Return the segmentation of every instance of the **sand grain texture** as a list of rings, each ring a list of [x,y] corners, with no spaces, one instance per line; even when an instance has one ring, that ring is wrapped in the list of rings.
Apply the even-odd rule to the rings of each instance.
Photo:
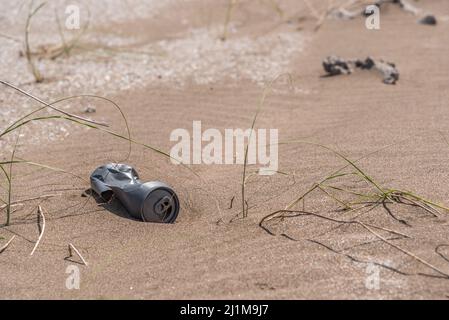
[[[121,206],[114,202],[105,209],[92,199],[80,196],[89,186],[88,182],[65,175],[34,168],[16,167],[15,199],[61,192],[63,196],[28,203],[13,214],[12,226],[0,229],[1,245],[14,234],[16,239],[0,256],[0,298],[179,299],[272,299],[448,298],[449,280],[434,277],[432,271],[387,245],[379,242],[356,246],[376,239],[357,226],[345,226],[327,234],[334,225],[311,218],[291,219],[273,227],[298,241],[270,235],[258,226],[260,219],[272,212],[283,208],[313,183],[345,164],[329,151],[309,145],[280,146],[280,170],[296,174],[295,179],[289,176],[256,177],[246,186],[250,208],[248,219],[228,221],[240,211],[240,186],[242,166],[193,166],[205,183],[186,170],[155,154],[135,146],[128,162],[138,170],[143,180],[163,180],[175,188],[184,207],[174,225],[147,224],[129,219]],[[200,77],[205,70],[222,60],[209,51],[204,64],[190,69],[180,64],[180,58],[170,54],[182,79],[141,76],[135,88],[132,79],[126,88],[109,87],[107,95],[121,105],[128,118],[134,138],[167,150],[172,146],[168,136],[174,128],[192,129],[192,120],[201,120],[204,128],[249,128],[263,89],[262,82],[286,71],[292,74],[295,89],[290,90],[283,81],[275,84],[257,123],[258,128],[279,128],[280,140],[305,138],[331,146],[354,159],[394,143],[398,143],[361,161],[359,165],[384,185],[409,190],[439,202],[449,204],[449,150],[438,130],[449,136],[448,88],[449,74],[449,25],[446,21],[434,26],[424,26],[397,8],[388,8],[382,16],[382,28],[378,31],[366,30],[362,18],[345,21],[328,19],[317,33],[312,32],[314,21],[310,17],[303,22],[279,23],[279,18],[269,8],[244,4],[236,14],[229,44],[215,47],[238,55],[238,39],[249,39],[247,51],[255,56],[254,61],[246,53],[229,64],[225,61],[214,70],[235,75],[219,77],[213,72],[209,79]],[[124,160],[128,144],[100,133],[69,126],[70,134],[63,140],[41,142],[34,146],[24,140],[18,151],[20,157],[68,170],[86,178],[102,163]],[[382,208],[376,208],[364,217],[365,221],[407,233],[412,238],[395,242],[449,273],[448,213],[433,219],[416,208],[391,206],[395,215],[409,221],[410,227],[397,222]],[[168,15],[161,14],[152,20],[118,21],[127,36],[143,30],[179,22],[188,14],[191,19],[187,26],[181,28],[175,23],[165,33],[149,31],[137,48],[178,36],[180,48],[187,41],[209,41],[210,35],[185,36],[189,30],[207,28],[199,10],[172,12]],[[382,83],[380,73],[358,71],[350,76],[323,78],[321,60],[333,54],[350,58],[372,56],[395,62],[402,76],[397,84],[390,86]],[[119,114],[99,101],[92,118],[109,122],[113,129],[124,130]],[[367,265],[370,261],[389,264],[397,271],[381,268],[379,290],[366,289]],[[307,208],[349,219],[344,213],[335,213],[336,205],[315,193],[307,203]],[[35,254],[30,258],[29,253],[38,237],[35,212],[38,202],[46,209],[46,231]],[[71,264],[79,265],[81,273],[81,290],[66,290],[66,267]],[[449,15],[449,4],[442,1],[419,2],[426,10]],[[89,263],[88,267],[66,258],[68,243],[74,244]],[[225,5],[211,6],[208,2],[195,1],[193,5],[224,18]],[[269,45],[264,53],[258,44],[278,38],[288,39],[284,53],[281,46]],[[117,22],[103,22],[101,30],[117,30]],[[286,2],[286,12],[296,12],[293,2]],[[101,92],[101,87],[80,90]],[[274,62],[271,69],[259,69]],[[233,209],[227,209],[234,195]],[[74,59],[82,59],[82,53],[77,53]],[[39,126],[32,126],[38,136]],[[47,100],[58,98],[47,94]],[[57,95],[68,93],[63,88]]]

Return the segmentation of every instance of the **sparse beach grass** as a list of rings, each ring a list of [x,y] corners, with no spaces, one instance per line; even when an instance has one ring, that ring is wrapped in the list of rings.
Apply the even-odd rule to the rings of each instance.
[[[169,154],[153,146],[133,140],[131,136],[131,131],[127,119],[120,106],[110,99],[95,95],[81,95],[66,97],[50,103],[48,103],[17,87],[7,82],[0,80],[0,84],[2,84],[17,91],[21,94],[28,96],[43,105],[16,120],[2,132],[0,134],[0,139],[13,133],[19,132],[22,127],[32,122],[52,120],[59,120],[68,121],[82,126],[101,131],[109,135],[117,138],[126,140],[129,144],[128,154],[124,162],[128,158],[131,152],[132,144],[136,144],[168,158],[172,158]],[[104,100],[112,104],[120,114],[126,126],[126,134],[121,134],[109,129],[106,123],[99,122],[67,112],[55,106],[56,104],[81,97],[87,97],[97,99]],[[62,169],[56,168],[22,159],[17,159],[15,156],[20,134],[17,134],[17,136],[10,160],[0,162],[0,169],[3,174],[7,184],[6,188],[7,196],[6,200],[0,198],[0,202],[4,204],[0,209],[6,209],[6,219],[5,226],[9,226],[11,219],[13,176],[13,165],[18,164],[26,164],[35,166],[50,170],[73,174]],[[42,116],[35,115],[46,108],[48,108],[59,114]],[[187,166],[183,166],[190,170]]]
[[[436,88],[444,87],[446,75],[421,59],[425,51],[434,58],[443,57],[436,49],[446,48],[427,33],[412,31],[429,42],[422,49],[418,40],[409,38],[417,53],[417,65],[405,66],[402,46],[390,41],[387,53],[404,66],[404,78],[397,87],[380,86],[377,81],[361,75],[359,83],[356,77],[322,78],[319,61],[330,53],[329,44],[349,29],[359,40],[365,38],[364,31],[342,21],[331,22],[327,19],[333,10],[364,7],[365,1],[301,1],[307,32],[318,37],[302,58],[298,22],[302,23],[293,6],[278,0],[258,0],[253,3],[263,4],[260,16],[273,16],[274,22],[257,21],[264,31],[244,30],[241,37],[229,36],[233,18],[247,28],[243,17],[250,16],[251,5],[245,4],[241,13],[239,0],[223,0],[216,25],[201,26],[187,34],[203,17],[188,20],[181,14],[163,11],[145,21],[149,38],[114,35],[107,40],[90,38],[90,16],[79,32],[70,40],[64,32],[63,22],[55,10],[55,19],[59,38],[40,41],[51,45],[37,45],[37,18],[46,4],[31,0],[26,16],[24,40],[1,32],[0,37],[24,46],[21,56],[32,75],[11,81],[0,80],[0,91],[9,91],[40,105],[29,110],[5,95],[0,98],[7,108],[23,110],[23,114],[5,113],[0,138],[7,146],[0,159],[0,253],[8,265],[16,264],[21,277],[31,265],[21,257],[32,256],[37,267],[25,276],[24,284],[38,274],[53,289],[55,267],[48,268],[48,259],[63,259],[87,267],[92,273],[86,275],[86,296],[98,296],[97,278],[105,283],[112,296],[161,297],[218,297],[244,293],[242,297],[326,297],[336,292],[342,297],[395,297],[394,292],[415,297],[441,295],[449,278],[445,241],[449,208],[445,191],[440,187],[446,178],[442,150],[438,144],[420,145],[408,150],[398,141],[411,132],[421,134],[430,123],[448,146],[440,103],[434,99]],[[63,140],[54,149],[68,154],[54,166],[49,164],[55,153],[33,161],[34,152],[22,156],[22,133],[34,123],[36,132],[44,122],[72,124],[108,138],[104,153],[127,152],[121,160],[146,169],[152,179],[176,181],[183,210],[177,225],[139,224],[120,215],[121,208],[105,209],[97,202],[78,208],[79,220],[64,209],[84,197],[92,200],[87,176],[104,155],[86,157],[76,173],[66,168],[83,156],[71,150],[90,143],[104,143],[99,137],[75,136],[69,149]],[[249,128],[251,133],[244,143],[244,165],[222,167],[180,165],[189,172],[187,177],[178,174],[175,166],[155,164],[153,156],[175,161],[167,151],[167,132],[202,117],[207,126]],[[249,147],[253,132],[262,123],[278,128],[287,137],[311,137],[281,141],[276,145],[289,150],[281,155],[286,166],[278,167],[277,178],[261,177],[255,167],[248,164]],[[359,273],[345,263],[344,257],[361,264],[373,263],[407,279],[409,283],[401,288],[365,293]],[[17,183],[24,166],[75,178],[82,186],[65,185],[49,190],[42,187],[43,177],[39,176],[29,185]],[[115,110],[103,117],[102,108],[94,104],[92,113],[74,111],[70,102],[81,99],[101,102]],[[180,24],[167,33],[151,31],[151,19],[162,19],[167,12]],[[266,113],[269,98],[281,77],[293,90],[272,97],[275,108]],[[345,46],[343,38],[335,47],[345,55],[362,50],[358,41]],[[414,79],[409,73],[425,67],[434,70],[435,79]],[[414,265],[393,267],[385,263],[391,256]],[[381,37],[379,32],[363,50],[377,50]],[[409,176],[399,169],[400,157],[407,158],[406,170],[414,171]],[[34,228],[37,219],[38,234],[30,238],[24,220]],[[372,151],[387,142],[394,141],[404,149],[392,150],[391,145]],[[115,69],[114,63],[124,58],[123,52],[134,56]],[[133,145],[149,151],[152,156],[135,154]],[[398,23],[398,34],[404,39],[411,34]],[[101,63],[86,53],[101,50]],[[434,186],[423,178],[427,175],[441,179]],[[381,150],[391,152],[376,159],[370,156]],[[319,236],[329,233],[334,237],[326,244]],[[5,278],[13,279],[15,270],[5,270]],[[72,78],[83,63],[93,63]],[[91,217],[84,213],[95,210],[102,214]],[[89,38],[85,47],[80,42],[84,34]],[[39,59],[54,68],[39,67]],[[354,95],[342,96],[344,90],[354,90]],[[63,97],[49,102],[39,97],[54,97]],[[293,80],[300,82],[301,88],[293,88]],[[119,279],[120,288],[108,280]],[[113,24],[113,28],[127,24],[122,21]],[[120,141],[124,144],[116,148],[112,141]],[[312,151],[304,153],[301,146],[307,146]],[[125,115],[123,100],[130,112]],[[70,66],[74,69],[62,69],[64,63]],[[101,153],[100,148],[85,149]]]

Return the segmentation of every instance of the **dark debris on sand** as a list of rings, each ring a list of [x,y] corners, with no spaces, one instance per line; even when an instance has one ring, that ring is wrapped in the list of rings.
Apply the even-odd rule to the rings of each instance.
[[[328,56],[323,62],[323,67],[326,72],[328,76],[332,76],[344,74],[349,74],[353,73],[354,69],[357,68],[364,70],[376,70],[380,72],[383,76],[383,83],[388,84],[395,84],[399,79],[399,72],[396,67],[394,63],[384,61],[380,59],[376,60],[368,56],[365,60],[359,59],[350,59],[346,60],[336,56]]]
[[[436,20],[435,16],[431,15],[427,15],[425,16],[419,20],[417,21],[421,24],[428,25],[435,25],[437,24],[437,20]]]
[[[421,9],[416,7],[410,2],[407,0],[378,0],[373,4],[381,9],[384,5],[389,4],[396,5],[403,10],[416,16],[420,16]],[[354,11],[350,11],[342,7],[333,10],[329,13],[335,18],[345,20],[350,20],[355,18],[359,16],[370,16],[372,13],[367,12],[365,8],[363,7],[358,10]],[[421,17],[418,21],[418,23],[426,25],[437,25],[437,18],[433,15],[429,14]]]

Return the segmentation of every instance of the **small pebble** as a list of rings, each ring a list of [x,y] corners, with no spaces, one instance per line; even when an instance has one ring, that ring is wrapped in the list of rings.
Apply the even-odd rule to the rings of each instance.
[[[426,15],[426,16],[420,19],[419,22],[419,23],[427,25],[435,25],[437,24],[437,20],[436,20],[435,16],[431,15]]]
[[[85,107],[85,108],[83,112],[86,113],[94,113],[96,112],[96,108],[93,106],[89,106]]]

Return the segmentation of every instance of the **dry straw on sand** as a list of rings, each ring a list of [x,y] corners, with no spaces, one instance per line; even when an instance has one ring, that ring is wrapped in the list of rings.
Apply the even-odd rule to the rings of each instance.
[[[385,243],[438,273],[438,277],[449,279],[449,273],[445,271],[410,251],[392,242],[399,238],[389,239],[375,230],[379,230],[405,238],[410,238],[407,234],[391,229],[356,220],[363,214],[362,209],[368,209],[368,211],[382,204],[386,209],[386,204],[393,204],[405,205],[420,208],[435,218],[449,213],[449,208],[443,205],[434,202],[408,191],[383,187],[364,171],[356,163],[365,157],[352,161],[341,153],[321,144],[301,140],[284,142],[279,144],[293,144],[297,143],[308,144],[326,149],[345,161],[347,164],[324,178],[291,202],[282,210],[276,211],[266,216],[260,221],[259,226],[270,234],[276,235],[270,228],[270,223],[280,222],[286,219],[302,217],[313,217],[334,222],[341,226],[345,224],[354,224],[360,226],[380,240]],[[319,191],[342,207],[337,211],[361,213],[349,220],[338,219],[305,210],[305,199],[315,191]],[[361,182],[370,187],[371,191],[360,191],[343,188],[336,182],[347,177],[354,178],[359,181],[350,180],[352,185],[356,185]],[[392,218],[400,223],[408,225],[406,221],[398,219],[387,210]],[[299,203],[303,203],[303,210],[294,209]],[[297,240],[283,233],[281,235],[291,240]],[[321,245],[325,246],[313,239],[306,239]],[[338,253],[333,248],[327,248]]]
[[[69,243],[68,248],[69,256],[66,258],[71,258],[73,257],[73,253],[72,250],[76,253],[81,260],[84,265],[87,266],[88,266],[88,264],[87,262],[78,250],[73,244]]]
[[[15,236],[12,236],[8,242],[4,245],[1,247],[0,248],[0,254],[4,252],[9,246],[15,238],[17,236],[13,235]]]
[[[48,120],[62,120],[71,122],[83,126],[101,131],[116,138],[123,139],[129,142],[128,158],[131,152],[131,145],[136,144],[159,154],[167,158],[171,158],[168,153],[152,146],[132,139],[128,122],[120,106],[110,99],[104,97],[93,95],[80,95],[63,98],[52,103],[48,103],[14,85],[0,79],[0,83],[15,90],[24,95],[33,99],[43,105],[43,107],[39,107],[16,120],[2,132],[0,132],[0,139],[15,132],[24,126],[30,123]],[[55,106],[58,103],[81,97],[87,97],[97,99],[104,100],[110,103],[118,110],[124,121],[126,126],[126,134],[121,134],[111,130],[107,129],[108,124],[70,113]],[[0,162],[0,169],[4,176],[7,182],[7,190],[8,196],[7,201],[0,199],[3,204],[0,210],[5,208],[7,212],[5,225],[9,225],[11,216],[11,207],[22,202],[12,202],[12,169],[14,164],[26,164],[43,168],[50,170],[74,175],[74,174],[62,169],[48,166],[16,157],[15,153],[18,141],[18,136],[10,160]],[[57,115],[39,116],[35,115],[46,108],[48,108],[58,113]],[[197,176],[188,166],[181,165],[188,169]],[[45,196],[38,196],[29,199],[41,198]],[[83,177],[76,176],[79,178],[85,180]],[[9,170],[5,169],[9,166]]]
[[[74,37],[69,40],[67,40],[64,34],[58,14],[55,9],[55,16],[59,34],[62,42],[59,44],[47,46],[40,46],[39,51],[35,52],[32,50],[30,42],[31,24],[33,18],[40,10],[46,6],[47,2],[43,2],[35,6],[34,7],[35,0],[30,0],[29,9],[25,27],[24,46],[24,54],[27,60],[30,70],[34,77],[36,83],[44,82],[44,77],[35,62],[35,58],[40,59],[44,58],[49,59],[55,59],[63,55],[69,56],[71,52],[77,45],[82,37],[88,29],[90,22],[90,12],[87,7],[87,22],[81,27],[79,32]]]
[[[39,204],[38,209],[38,225],[40,232],[38,239],[35,244],[30,254],[30,256],[33,256],[45,232],[46,222],[45,216],[42,208]],[[40,222],[42,219],[42,226],[41,226]]]

